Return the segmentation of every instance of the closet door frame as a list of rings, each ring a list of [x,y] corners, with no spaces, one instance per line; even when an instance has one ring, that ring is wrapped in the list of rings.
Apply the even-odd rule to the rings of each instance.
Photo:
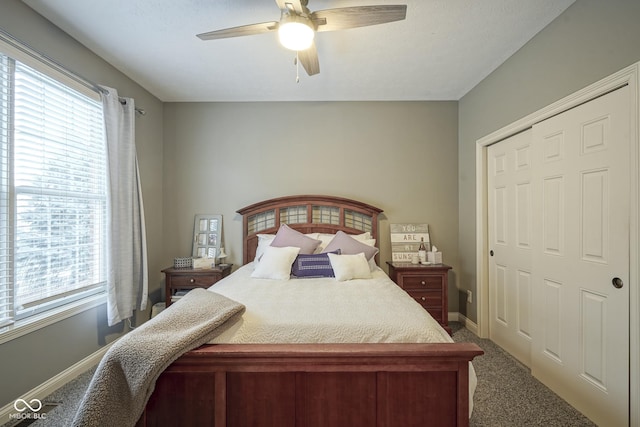
[[[489,266],[488,215],[487,150],[489,146],[526,129],[541,121],[624,86],[630,86],[630,110],[631,114],[630,139],[630,234],[629,238],[630,252],[629,268],[630,288],[630,402],[640,402],[640,209],[640,112],[638,103],[640,96],[640,61],[581,90],[558,101],[476,141],[476,267],[477,334],[484,339],[489,337]],[[640,407],[631,404],[630,413],[630,425],[640,425]]]

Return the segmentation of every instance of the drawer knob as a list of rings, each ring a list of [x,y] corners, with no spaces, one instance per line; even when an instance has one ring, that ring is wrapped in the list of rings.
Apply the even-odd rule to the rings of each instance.
[[[422,302],[423,301],[426,301],[426,297],[422,296],[424,297],[421,297]]]
[[[195,283],[195,279],[193,278],[191,278],[190,281],[190,283]]]
[[[425,281],[421,281],[422,286],[423,285],[426,285],[426,282]]]

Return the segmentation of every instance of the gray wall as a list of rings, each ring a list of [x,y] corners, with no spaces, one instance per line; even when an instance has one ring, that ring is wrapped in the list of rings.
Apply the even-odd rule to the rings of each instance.
[[[574,4],[459,101],[459,237],[460,259],[459,282],[464,289],[476,290],[476,214],[475,144],[478,139],[619,70],[640,60],[640,0],[577,0]],[[477,321],[477,306],[465,304],[466,296],[460,293],[460,311],[473,321]]]
[[[146,214],[149,254],[150,288],[158,299],[161,282],[162,214],[162,103],[128,78],[35,13],[19,0],[2,0],[0,4],[0,27],[80,75],[97,83],[117,88],[121,95],[135,98],[137,104],[146,110],[146,116],[138,118],[136,128],[137,148]],[[0,345],[0,408],[40,384],[96,351],[106,342],[110,342],[122,333],[122,327],[107,328],[106,323],[106,308],[102,305],[27,335]]]
[[[242,263],[241,218],[235,213],[237,209],[268,198],[297,194],[328,194],[357,199],[385,210],[381,222],[381,265],[390,259],[389,223],[429,222],[432,240],[442,249],[445,262],[457,269],[458,262],[457,233],[457,102],[292,102],[284,103],[166,103],[164,118],[165,236],[166,258],[190,255],[194,213],[219,213],[223,215],[225,246],[230,262]],[[453,299],[450,309],[457,312],[457,300]],[[449,286],[455,292],[455,274]]]

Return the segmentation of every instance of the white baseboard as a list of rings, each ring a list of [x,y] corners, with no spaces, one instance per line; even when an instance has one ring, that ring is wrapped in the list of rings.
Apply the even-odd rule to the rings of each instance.
[[[450,312],[448,315],[448,321],[454,321],[462,323],[464,326],[476,335],[478,335],[478,325],[464,316],[462,313],[456,312]]]
[[[477,323],[474,322],[467,318],[462,314],[460,314],[459,319],[460,322],[464,324],[465,327],[476,335],[478,335],[478,327]]]
[[[93,367],[99,363],[103,356],[109,348],[115,341],[106,345],[97,351],[71,366],[23,395],[16,398],[28,401],[35,399],[43,400],[52,393],[75,378]],[[9,403],[0,409],[0,425],[4,424],[10,421],[10,415],[16,412],[13,401]]]

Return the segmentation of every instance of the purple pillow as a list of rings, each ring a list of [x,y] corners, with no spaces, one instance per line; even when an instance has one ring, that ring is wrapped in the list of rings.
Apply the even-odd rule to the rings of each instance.
[[[322,253],[318,254],[299,254],[296,258],[292,266],[292,275],[299,277],[335,277],[333,269],[329,258],[328,253]],[[335,254],[340,254],[339,250],[331,252]]]
[[[282,224],[270,246],[277,247],[296,247],[300,248],[300,254],[312,254],[321,242],[320,240],[313,239],[291,228],[285,224]]]
[[[341,254],[352,255],[360,253],[364,253],[367,260],[371,260],[378,252],[378,248],[371,246],[359,241],[342,231],[338,231],[335,236],[324,249],[323,253],[340,250]]]

